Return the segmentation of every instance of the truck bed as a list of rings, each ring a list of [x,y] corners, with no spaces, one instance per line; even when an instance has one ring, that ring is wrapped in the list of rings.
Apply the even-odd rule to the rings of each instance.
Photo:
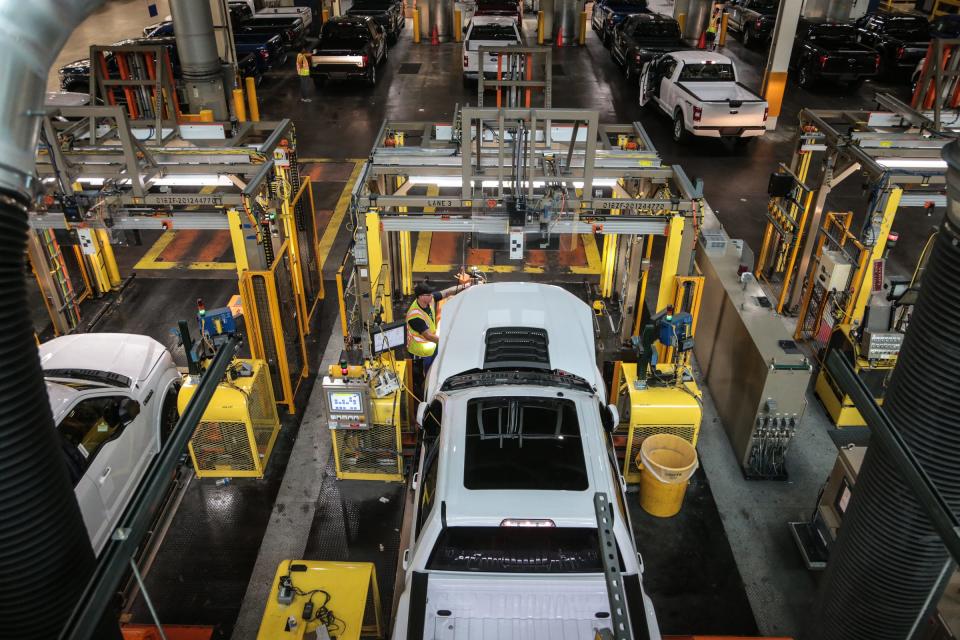
[[[730,100],[746,102],[762,101],[762,98],[739,83],[725,82],[679,82],[678,84],[697,99],[703,102],[726,102]]]

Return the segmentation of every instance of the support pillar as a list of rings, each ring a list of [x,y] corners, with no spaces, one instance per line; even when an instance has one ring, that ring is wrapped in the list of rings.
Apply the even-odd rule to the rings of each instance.
[[[761,89],[761,94],[768,103],[768,110],[767,130],[774,130],[777,125],[787,81],[788,69],[801,10],[802,3],[794,0],[781,0],[770,48],[770,52]]]
[[[205,109],[212,110],[216,120],[224,121],[229,119],[230,113],[213,24],[212,12],[209,2],[199,2],[195,0],[170,0],[170,10],[174,25],[177,49],[185,85],[190,112],[197,113]]]
[[[680,253],[683,242],[684,216],[676,215],[670,219],[664,252],[656,307],[653,309],[653,313],[657,313],[673,303],[675,295],[675,280],[679,263]]]

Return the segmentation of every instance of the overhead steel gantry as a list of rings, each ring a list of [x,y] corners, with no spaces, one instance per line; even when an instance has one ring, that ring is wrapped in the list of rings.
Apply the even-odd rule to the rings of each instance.
[[[57,334],[71,332],[79,321],[79,304],[85,296],[103,294],[119,286],[122,280],[110,245],[128,230],[229,230],[252,355],[269,363],[277,400],[292,410],[295,391],[307,372],[304,336],[310,331],[310,320],[324,292],[318,259],[318,242],[310,177],[300,177],[292,122],[200,123],[174,125],[158,134],[152,127],[131,126],[122,106],[49,108],[44,115],[36,168],[41,181],[30,221],[34,231],[29,254]],[[86,291],[74,293],[66,266],[58,239],[67,238],[73,246]]]
[[[352,277],[344,286],[344,334],[365,341],[374,320],[392,321],[394,301],[413,292],[412,232],[449,232],[502,238],[514,264],[523,265],[528,248],[540,248],[546,238],[583,234],[604,236],[598,281],[599,297],[619,309],[619,337],[625,342],[638,333],[654,242],[664,238],[658,292],[649,305],[657,311],[675,303],[678,287],[687,290],[694,266],[692,257],[702,196],[679,167],[664,165],[641,124],[602,125],[595,110],[506,108],[458,108],[454,123],[385,121],[352,195],[354,241]]]
[[[778,173],[793,179],[785,195],[773,195],[768,206],[768,220],[754,273],[775,290],[778,312],[804,316],[804,293],[808,290],[819,236],[824,232],[826,204],[829,194],[852,175],[861,175],[868,185],[871,193],[861,227],[852,233],[868,251],[866,267],[871,268],[885,255],[888,235],[897,211],[902,208],[941,209],[946,206],[945,183],[946,164],[940,159],[941,148],[958,135],[954,131],[938,129],[931,118],[884,93],[875,97],[882,111],[806,110],[799,113],[800,124],[790,165],[780,165]],[[852,295],[847,320],[857,323],[862,316],[871,288],[871,278],[863,277],[857,283],[857,291]],[[809,329],[798,323],[798,336]],[[852,262],[859,265],[856,255]]]

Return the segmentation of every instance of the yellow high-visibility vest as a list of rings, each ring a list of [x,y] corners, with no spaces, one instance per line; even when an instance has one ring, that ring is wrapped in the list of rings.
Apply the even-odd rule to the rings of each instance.
[[[437,344],[427,339],[419,332],[414,331],[409,324],[410,319],[421,318],[427,325],[427,329],[431,332],[436,333],[436,305],[435,300],[431,300],[430,307],[431,313],[424,311],[419,305],[416,299],[414,299],[406,314],[405,321],[407,324],[407,350],[412,355],[420,357],[428,357],[433,355],[437,349]]]

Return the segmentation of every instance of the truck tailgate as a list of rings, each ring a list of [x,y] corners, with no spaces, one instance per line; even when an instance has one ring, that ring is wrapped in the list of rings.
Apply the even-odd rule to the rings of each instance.
[[[480,71],[478,61],[479,51],[479,47],[502,47],[514,45],[515,43],[500,41],[484,41],[470,41],[465,55],[468,57],[469,63],[467,67],[468,71]],[[498,69],[498,57],[496,54],[487,52],[484,56],[482,71],[486,73],[496,73]],[[500,71],[507,72],[506,66],[507,60],[505,59],[500,63],[504,66]]]
[[[764,115],[767,108],[766,102],[759,102],[729,103],[712,102],[703,104],[701,119],[697,125],[701,127],[741,128],[746,127],[759,127],[764,126]]]
[[[428,583],[425,636],[441,640],[579,640],[594,637],[594,628],[611,628],[609,616],[600,619],[595,615],[599,612],[609,612],[609,601],[602,576],[568,576],[561,579],[548,577],[518,576],[505,577],[488,575],[443,576],[433,573]],[[441,616],[438,612],[450,613]]]

